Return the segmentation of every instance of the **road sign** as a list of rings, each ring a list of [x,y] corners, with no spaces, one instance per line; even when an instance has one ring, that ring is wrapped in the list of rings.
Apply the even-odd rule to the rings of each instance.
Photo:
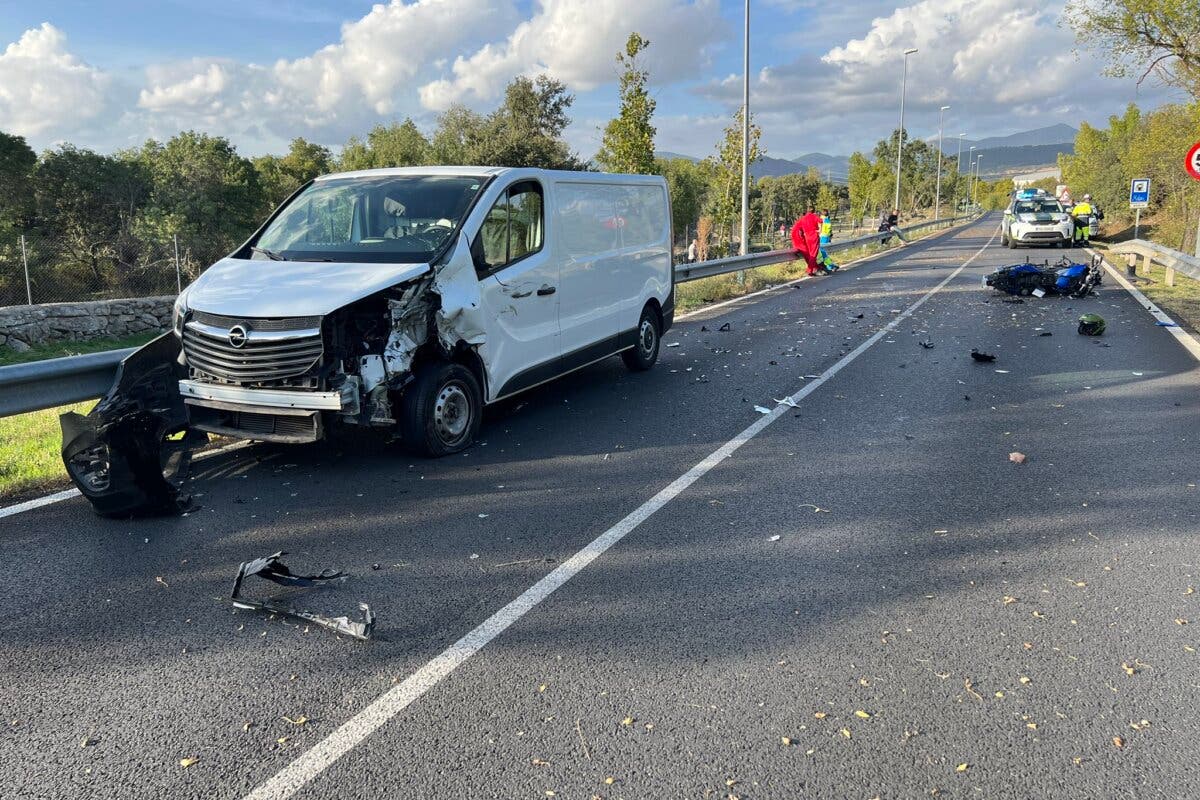
[[[1188,173],[1195,179],[1200,181],[1200,142],[1198,142],[1190,148],[1185,159],[1185,167]]]
[[[1149,199],[1151,182],[1150,179],[1140,178],[1131,181],[1130,194],[1129,198],[1130,204],[1130,208],[1135,209],[1147,208],[1149,205]]]

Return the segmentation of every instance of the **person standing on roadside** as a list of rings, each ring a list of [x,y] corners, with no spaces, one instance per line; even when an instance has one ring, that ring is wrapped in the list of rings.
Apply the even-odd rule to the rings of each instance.
[[[886,221],[888,230],[896,235],[902,243],[907,244],[909,240],[904,235],[898,224],[899,218],[899,209],[893,208],[890,214],[888,214]]]
[[[832,225],[829,210],[824,210],[821,214],[821,220],[819,233],[820,235],[820,245],[823,247],[829,244],[832,238]]]
[[[693,238],[687,249],[687,254],[686,258],[688,263],[696,263],[698,252],[698,240]]]
[[[810,204],[806,213],[797,220],[792,229],[791,234],[792,241],[795,251],[805,259],[807,268],[807,274],[811,276],[816,274],[818,269],[817,259],[820,248],[820,231],[821,221],[815,210],[815,206]]]

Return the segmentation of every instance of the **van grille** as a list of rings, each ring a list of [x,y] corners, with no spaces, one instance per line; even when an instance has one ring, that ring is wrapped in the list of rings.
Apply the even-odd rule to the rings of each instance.
[[[270,341],[250,339],[240,348],[233,347],[226,335],[220,335],[184,325],[182,345],[189,366],[202,373],[222,381],[243,385],[259,384],[302,375],[319,362],[323,353],[323,342],[320,334]]]
[[[257,331],[272,332],[315,329],[320,327],[322,318],[318,316],[282,318],[247,318],[233,317],[196,310],[191,312],[190,319],[198,322],[227,330],[237,324],[245,325],[248,329]]]

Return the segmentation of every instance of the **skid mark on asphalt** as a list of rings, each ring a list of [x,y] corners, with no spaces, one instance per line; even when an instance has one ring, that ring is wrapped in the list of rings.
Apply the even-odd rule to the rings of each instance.
[[[245,800],[283,800],[291,796],[452,673],[466,661],[654,514],[791,409],[788,404],[780,404],[674,481],[414,673],[381,696],[248,795]],[[895,329],[986,251],[999,231],[998,227],[985,244],[940,282],[818,377],[790,396],[793,403],[799,403]]]

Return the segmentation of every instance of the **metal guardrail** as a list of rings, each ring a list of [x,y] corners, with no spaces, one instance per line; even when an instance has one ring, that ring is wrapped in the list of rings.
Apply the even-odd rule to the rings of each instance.
[[[1175,286],[1175,272],[1200,281],[1200,257],[1192,256],[1144,239],[1135,239],[1130,241],[1116,244],[1109,248],[1109,253],[1134,257],[1128,263],[1129,267],[1133,268],[1138,256],[1142,259],[1142,272],[1148,272],[1151,263],[1158,263],[1165,268],[1164,282],[1168,286]]]
[[[129,348],[0,367],[0,417],[35,411],[100,397],[111,387],[118,364],[138,348]],[[796,254],[791,248],[675,266],[676,282],[687,282],[795,260]],[[877,232],[827,245],[826,252],[833,253],[876,242],[895,235]],[[932,227],[948,226],[978,216],[968,215],[921,223],[901,230],[906,234]]]
[[[0,367],[0,417],[29,412],[96,398],[105,394],[113,384],[116,367],[126,357],[138,348],[128,348]]]
[[[788,248],[766,252],[734,256],[693,263],[675,265],[675,282],[682,283],[796,260],[797,256],[793,249]],[[880,232],[873,232],[863,236],[831,243],[824,248],[827,253],[835,253],[870,244],[879,243],[896,234]],[[966,215],[927,222],[899,229],[905,234],[933,227],[947,226],[974,218],[978,215]]]

